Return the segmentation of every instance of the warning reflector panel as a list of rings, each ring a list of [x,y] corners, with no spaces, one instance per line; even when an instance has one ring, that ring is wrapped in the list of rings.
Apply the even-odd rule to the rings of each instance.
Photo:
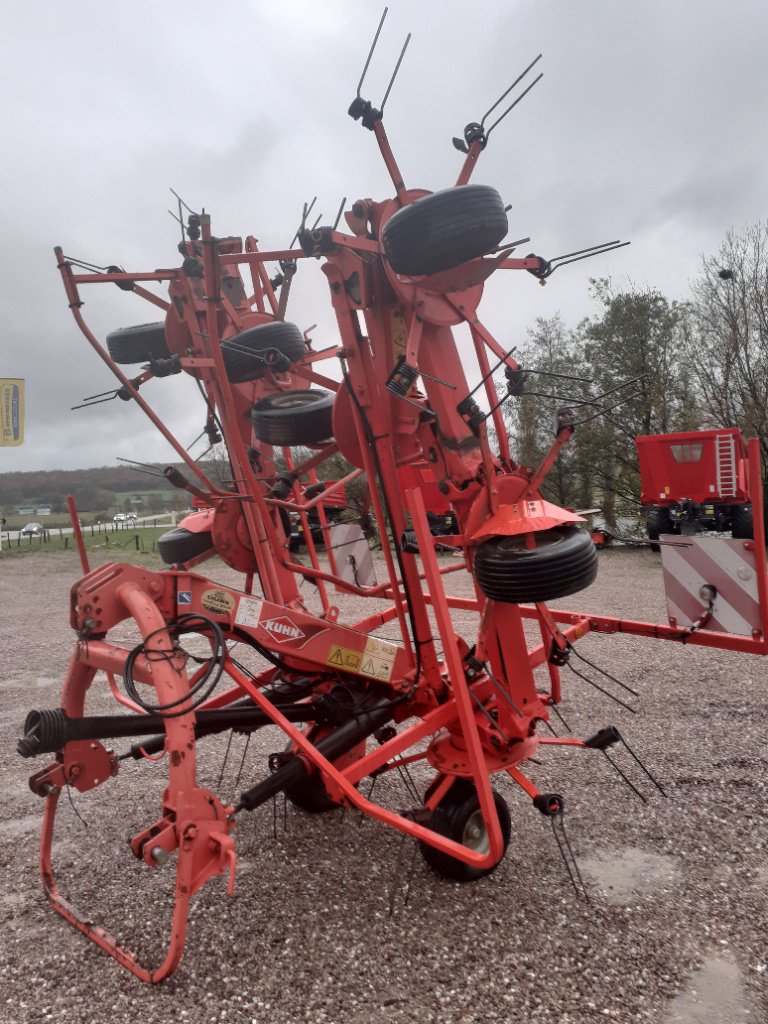
[[[329,548],[334,551],[336,562],[337,574],[346,582],[361,589],[376,585],[375,569],[368,543],[359,524],[351,523],[349,524],[338,524],[328,528]]]
[[[755,553],[745,547],[745,541],[707,537],[686,537],[664,535],[659,539],[670,543],[660,545],[668,613],[671,625],[687,628],[700,619],[709,607],[707,586],[716,589],[712,614],[700,628],[712,631],[751,636],[760,628],[760,613]]]

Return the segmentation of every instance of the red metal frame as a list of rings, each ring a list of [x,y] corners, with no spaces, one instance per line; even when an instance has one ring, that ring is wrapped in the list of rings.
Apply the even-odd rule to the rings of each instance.
[[[538,489],[573,430],[565,423],[540,467],[531,471],[514,463],[499,411],[493,415],[500,450],[492,451],[484,425],[471,425],[456,405],[470,391],[451,328],[469,323],[481,375],[489,375],[489,354],[513,370],[517,364],[477,317],[485,280],[498,270],[539,270],[539,257],[486,256],[429,278],[406,279],[393,271],[378,240],[389,217],[427,193],[406,189],[379,118],[373,130],[397,194],[392,200],[359,200],[346,218],[352,234],[329,228],[302,234],[302,248],[259,252],[254,240],[216,240],[207,214],[200,217],[202,239],[187,244],[185,267],[149,273],[77,273],[58,247],[55,251],[70,307],[87,340],[198,480],[188,488],[213,511],[214,533],[239,540],[216,548],[245,577],[242,589],[220,586],[191,571],[193,563],[156,573],[114,563],[87,573],[72,590],[72,627],[79,636],[60,703],[69,718],[83,718],[86,692],[98,670],[104,671],[119,702],[133,713],[142,710],[117,690],[114,677],[124,675],[128,650],[110,639],[110,631],[128,616],[136,621],[147,644],[169,655],[167,660],[135,659],[134,675],[163,701],[184,700],[193,682],[182,659],[172,656],[171,627],[180,613],[207,615],[228,639],[256,645],[277,655],[288,674],[317,678],[319,688],[334,680],[397,699],[398,733],[342,765],[334,763],[263,694],[273,673],[250,678],[227,656],[224,670],[231,687],[198,707],[181,703],[182,715],[164,720],[170,780],[159,820],[132,840],[133,852],[153,868],[169,853],[177,853],[175,912],[166,960],[150,970],[59,895],[50,861],[57,798],[66,784],[83,790],[104,784],[117,773],[118,761],[99,743],[69,742],[31,784],[47,800],[41,843],[41,870],[47,895],[56,910],[140,978],[158,982],[177,966],[184,944],[189,897],[213,875],[234,871],[234,810],[196,782],[194,726],[198,712],[226,707],[246,696],[279,728],[336,799],[475,868],[491,868],[503,853],[503,839],[490,785],[492,775],[505,771],[533,800],[541,795],[520,769],[543,742],[585,747],[583,738],[540,739],[538,729],[561,698],[561,680],[553,649],[561,652],[591,631],[627,633],[759,654],[768,654],[768,580],[760,574],[762,635],[751,639],[548,608],[489,602],[476,587],[476,598],[457,598],[444,590],[447,574],[471,568],[476,545],[488,535],[525,534],[534,545],[536,532],[580,518],[543,501]],[[305,484],[296,483],[289,498],[270,495],[274,478],[253,468],[249,447],[268,465],[275,453],[251,434],[249,409],[259,397],[315,383],[335,391],[335,443],[328,443],[299,469],[314,480],[317,467],[341,449],[354,466],[342,484],[364,472],[371,482],[370,499],[383,544],[386,582],[370,588],[354,587],[340,578],[331,552],[326,570],[307,528],[306,513],[328,497],[305,498]],[[88,328],[81,313],[80,287],[97,283],[120,284],[166,312],[166,339],[182,370],[198,378],[221,423],[235,479],[230,489],[216,489]],[[277,300],[265,266],[269,261],[301,261],[310,255],[322,258],[341,343],[308,355],[287,372],[236,385],[226,378],[220,343],[248,328],[283,316],[287,290]],[[355,785],[364,778],[415,760],[428,760],[436,775],[424,806],[433,810],[458,776],[474,781],[489,842],[485,854],[438,834],[417,814],[396,813],[362,795]],[[426,460],[460,532],[449,540],[464,558],[446,567],[438,563],[415,467]],[[387,597],[389,607],[342,625],[324,584],[361,597]],[[292,559],[278,510],[289,509],[303,515],[311,565]],[[400,396],[387,387],[400,357],[421,376],[421,388]],[[222,295],[222,278],[239,278],[248,268],[253,293],[236,304]],[[481,621],[473,638],[456,632],[451,609],[476,610]],[[308,612],[297,583],[303,577],[318,583],[322,611]],[[396,539],[414,529],[422,563],[387,538],[384,523]],[[344,379],[340,384],[316,369],[317,362],[342,357]],[[473,142],[456,184],[467,184],[483,147]],[[400,628],[398,644],[372,638],[369,632],[389,621]],[[550,692],[537,690],[532,671],[543,663],[549,667]],[[522,628],[526,617],[538,623],[542,642],[529,646]],[[140,282],[167,282],[172,301],[166,304]],[[758,443],[749,442],[749,477],[760,478]],[[766,566],[765,538],[754,540],[758,566]],[[752,487],[755,521],[762,521],[761,490]],[[485,385],[489,402],[496,398],[490,378]],[[261,597],[251,595],[253,579],[260,581]],[[345,286],[355,274],[359,292]],[[152,378],[151,369],[142,375],[142,389]]]

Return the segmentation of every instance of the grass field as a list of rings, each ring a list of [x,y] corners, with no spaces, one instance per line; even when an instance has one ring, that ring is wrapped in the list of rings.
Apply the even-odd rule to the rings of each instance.
[[[147,557],[156,559],[158,568],[161,563],[156,551],[157,538],[169,529],[168,525],[156,528],[152,526],[126,529],[113,528],[111,524],[100,529],[83,526],[85,546],[88,551],[107,553],[114,552],[115,559],[131,562],[137,561],[148,565]],[[72,533],[62,534],[57,530],[48,530],[44,536],[19,538],[9,541],[3,534],[2,547],[2,557],[43,557],[47,552],[69,550],[77,558],[77,547]]]

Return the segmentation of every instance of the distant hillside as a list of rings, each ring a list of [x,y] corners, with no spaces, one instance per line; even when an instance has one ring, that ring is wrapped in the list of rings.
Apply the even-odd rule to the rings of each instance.
[[[135,510],[149,513],[188,507],[190,498],[187,493],[175,489],[161,478],[141,473],[124,466],[108,466],[91,469],[0,473],[0,510],[13,513],[19,506],[50,505],[54,513],[66,511],[65,499],[67,495],[73,495],[80,511],[92,513]],[[189,478],[189,470],[179,465]]]

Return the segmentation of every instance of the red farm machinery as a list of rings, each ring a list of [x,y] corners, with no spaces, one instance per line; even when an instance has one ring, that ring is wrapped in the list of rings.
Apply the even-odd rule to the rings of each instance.
[[[642,488],[641,503],[647,507],[647,527],[649,539],[656,541],[663,534],[690,536],[706,531],[729,532],[734,539],[752,539],[754,534],[754,515],[752,492],[760,483],[751,484],[748,447],[738,429],[729,428],[636,437]]]
[[[540,485],[581,421],[571,408],[559,411],[549,452],[537,468],[521,467],[513,458],[499,405],[523,392],[528,372],[482,322],[478,311],[487,279],[514,270],[543,283],[559,265],[619,246],[612,242],[551,260],[513,252],[528,239],[507,243],[507,208],[496,189],[469,181],[493,130],[519,100],[508,95],[524,75],[455,144],[463,156],[454,182],[434,193],[405,186],[378,110],[357,91],[349,113],[374,135],[395,191],[385,200],[358,199],[333,224],[309,226],[306,206],[294,246],[260,251],[254,238],[217,238],[208,215],[187,210],[180,266],[144,273],[94,269],[55,251],[70,308],[87,341],[118,379],[117,395],[141,406],[187,468],[165,470],[169,482],[190,492],[201,508],[162,540],[162,572],[114,562],[92,570],[74,518],[85,576],[72,589],[70,616],[76,642],[57,709],[30,711],[18,749],[23,756],[56,755],[29,783],[44,802],[40,868],[47,898],[62,916],[141,979],[157,983],[176,969],[183,952],[190,899],[211,877],[225,873],[234,887],[239,819],[282,794],[307,811],[350,807],[416,841],[432,869],[461,883],[489,874],[501,861],[511,836],[510,813],[492,778],[504,772],[561,831],[563,795],[537,790],[524,767],[544,747],[604,751],[624,741],[611,725],[586,738],[545,733],[561,699],[561,670],[590,632],[630,634],[765,654],[768,631],[764,539],[747,542],[759,589],[760,625],[753,637],[560,610],[549,603],[587,588],[597,576],[597,553],[578,516],[541,499]],[[61,793],[118,786],[125,758],[168,776],[159,814],[131,839],[131,851],[150,871],[175,860],[175,906],[167,954],[159,966],[146,966],[60,892],[52,863],[53,826]],[[216,487],[144,399],[150,381],[181,373],[196,379],[209,438],[223,437],[232,469],[232,483]],[[269,729],[278,737],[268,763],[231,804],[200,783],[196,771],[197,745],[218,732]],[[317,350],[285,317],[292,278],[305,260],[322,264],[338,326],[338,341]],[[83,320],[83,292],[96,284],[116,285],[163,312],[161,322],[111,333],[104,347]],[[431,782],[404,810],[385,807],[361,783],[416,763],[431,768]],[[336,491],[365,475],[370,502],[353,523],[330,524],[325,512]],[[374,583],[346,547],[378,535],[385,581]],[[85,695],[104,680],[120,707],[118,715],[88,715]],[[468,383],[452,329],[467,324],[477,360]],[[214,554],[238,574],[239,586],[212,583],[200,568]],[[349,473],[328,486],[317,471],[340,452],[349,464]],[[354,596],[358,615],[343,623],[332,601],[333,590]],[[453,596],[447,582],[453,573],[469,574],[473,596]],[[234,642],[261,657],[260,670],[247,669],[232,652]],[[302,523],[307,556],[291,552],[292,518]],[[745,465],[749,479],[759,478],[758,447],[750,442]],[[139,631],[141,641],[128,647],[118,634],[127,621]],[[474,631],[457,632],[453,615],[473,612]],[[435,529],[426,508],[450,523],[450,533]],[[337,529],[358,531],[349,541],[334,543]],[[436,547],[453,547],[456,558],[438,560]],[[123,754],[112,748],[123,737],[136,740]],[[167,286],[167,299],[149,289],[152,283]],[[376,635],[388,624],[397,640]],[[121,367],[142,364],[132,378]],[[481,390],[490,413],[474,399]]]

